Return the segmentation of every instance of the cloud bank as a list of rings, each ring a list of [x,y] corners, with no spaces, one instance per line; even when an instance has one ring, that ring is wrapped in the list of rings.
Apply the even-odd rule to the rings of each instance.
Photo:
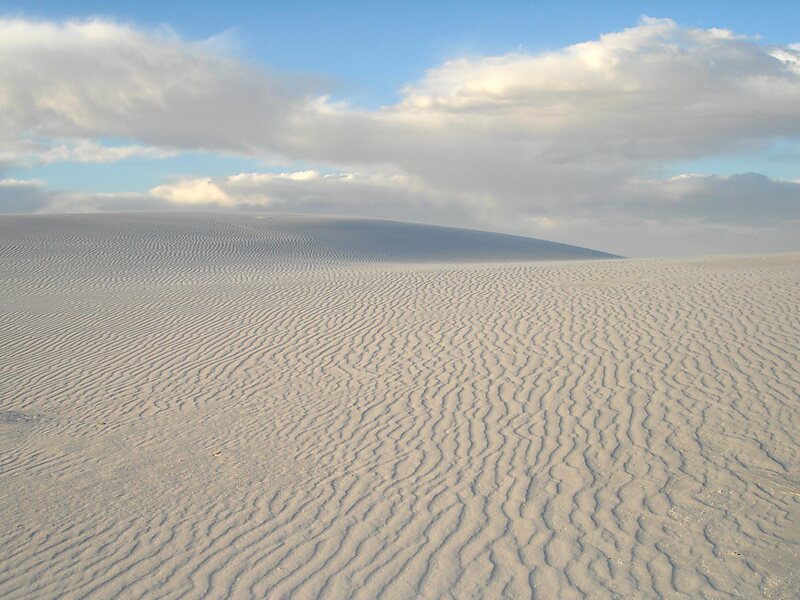
[[[685,28],[670,20],[644,18],[637,26],[552,52],[453,59],[429,71],[405,88],[400,103],[369,112],[328,99],[318,79],[278,73],[226,56],[211,44],[184,41],[169,30],[147,31],[107,21],[52,23],[0,20],[0,164],[123,160],[133,156],[158,157],[199,150],[257,156],[277,165],[299,160],[317,167],[312,171],[231,174],[222,178],[186,178],[167,181],[144,194],[71,196],[47,191],[40,183],[0,183],[0,210],[79,210],[127,207],[318,212],[367,215],[479,227],[540,236],[626,254],[796,250],[800,236],[800,183],[753,174],[663,176],[670,161],[759,152],[778,140],[800,143],[800,53],[796,47],[773,47],[726,30]],[[105,139],[127,139],[127,146],[108,148]]]

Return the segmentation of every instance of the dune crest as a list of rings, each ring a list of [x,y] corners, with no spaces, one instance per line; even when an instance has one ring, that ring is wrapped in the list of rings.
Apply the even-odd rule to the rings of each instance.
[[[525,237],[474,230],[373,219],[342,218],[293,215],[215,215],[183,213],[129,213],[125,214],[93,214],[2,216],[0,224],[6,238],[23,244],[28,236],[34,244],[46,240],[57,247],[64,236],[93,245],[97,252],[121,253],[125,250],[140,257],[147,256],[162,260],[172,252],[176,259],[189,258],[188,252],[196,259],[218,262],[231,258],[243,260],[364,262],[481,262],[527,260],[577,260],[619,258],[612,254],[575,246]],[[159,240],[171,240],[172,249],[153,246]]]

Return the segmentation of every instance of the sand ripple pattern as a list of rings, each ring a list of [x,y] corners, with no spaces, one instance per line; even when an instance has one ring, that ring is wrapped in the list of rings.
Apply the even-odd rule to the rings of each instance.
[[[121,228],[106,217],[3,219],[0,233],[0,598],[792,598],[800,586],[800,256],[678,260],[551,262],[404,262],[406,255],[374,256],[316,241],[323,227],[244,217],[127,217]]]

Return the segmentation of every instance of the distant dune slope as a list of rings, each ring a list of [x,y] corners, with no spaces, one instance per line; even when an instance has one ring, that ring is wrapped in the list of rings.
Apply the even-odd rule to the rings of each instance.
[[[246,260],[293,260],[313,259],[373,262],[477,262],[533,260],[574,260],[616,258],[610,254],[575,246],[524,237],[472,230],[380,220],[282,215],[215,215],[144,213],[118,214],[0,216],[0,241],[23,243],[27,237],[35,244],[46,239],[56,253],[75,250],[69,245],[79,239],[94,246],[99,260],[107,251],[116,254],[125,250],[161,261],[170,258],[210,259],[218,263],[227,259]],[[166,234],[171,242],[167,247],[159,246]]]
[[[800,256],[707,259],[479,262],[486,257],[540,245],[475,233],[371,222],[233,216],[108,215],[0,219],[0,599],[66,598],[795,598],[800,585]],[[470,239],[473,263],[452,257]]]

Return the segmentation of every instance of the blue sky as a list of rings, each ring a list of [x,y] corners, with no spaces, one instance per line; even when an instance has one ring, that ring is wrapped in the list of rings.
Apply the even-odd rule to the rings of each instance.
[[[52,109],[18,120],[10,126],[19,139],[0,161],[0,179],[37,187],[49,194],[122,194],[147,196],[184,180],[192,191],[209,189],[191,182],[203,179],[225,192],[210,194],[234,203],[230,178],[241,174],[317,172],[329,186],[355,172],[377,187],[406,181],[401,197],[361,207],[385,217],[422,219],[428,213],[436,220],[537,235],[564,235],[568,242],[605,243],[605,238],[587,234],[586,216],[612,197],[627,208],[632,187],[663,181],[659,193],[672,198],[679,186],[669,179],[689,174],[706,176],[701,186],[724,186],[727,178],[753,173],[774,181],[800,181],[800,148],[790,101],[765,109],[751,127],[740,126],[755,109],[751,83],[738,116],[721,91],[739,71],[757,83],[766,67],[780,97],[788,88],[778,82],[793,76],[790,65],[800,39],[800,2],[402,2],[120,2],[1,2],[0,17],[29,24],[47,24],[78,57],[66,23],[96,21],[128,42],[110,41],[115,68],[98,56],[97,68],[131,73],[153,63],[151,51],[188,63],[200,43],[215,81],[228,76],[219,61],[249,70],[266,98],[278,88],[294,100],[280,98],[275,107],[295,115],[263,124],[255,107],[253,115],[266,136],[289,136],[281,140],[222,141],[217,134],[187,144],[209,121],[187,122],[162,138],[144,122],[119,128],[101,119],[86,128],[84,111],[93,109],[96,97],[56,124]],[[660,149],[662,136],[653,137],[647,115],[665,99],[650,96],[634,106],[642,118],[630,125],[622,112],[579,143],[570,124],[559,138],[536,123],[526,139],[508,137],[506,123],[513,113],[484,122],[497,97],[460,123],[462,108],[430,111],[430,102],[457,100],[480,73],[481,86],[492,80],[494,65],[501,77],[538,77],[536,68],[560,90],[558,73],[547,71],[547,53],[559,56],[571,70],[570,46],[588,42],[599,43],[603,52],[622,52],[616,60],[633,61],[624,73],[609,72],[607,77],[625,76],[628,87],[653,86],[645,64],[601,38],[602,34],[623,35],[642,47],[642,54],[662,64],[672,48],[682,48],[694,63],[711,65],[687,93],[696,107],[703,89],[719,86],[719,95],[701,102],[719,102],[721,115],[734,125],[711,126],[718,113],[701,110],[703,120]],[[270,191],[249,196],[245,206],[275,204],[273,187],[292,180],[298,210],[358,210],[301,178],[269,179]],[[64,79],[47,92],[26,89],[24,74],[10,82],[23,95],[46,94],[39,98],[46,106],[65,89],[87,90],[81,71],[93,70],[93,55],[71,59],[76,72],[55,70]],[[6,54],[49,63],[44,54],[52,51],[52,64],[63,60],[41,34],[31,34]],[[438,146],[458,149],[416,165],[414,143],[404,137],[410,131]],[[212,118],[216,129],[229,118],[252,119],[247,107],[226,112],[226,102],[239,106],[235,89]],[[734,35],[722,50],[729,65],[724,72],[714,67],[715,29],[728,29]],[[590,200],[586,191],[566,190],[563,180],[609,186],[602,200]],[[536,84],[522,101],[533,114],[554,97]],[[581,90],[585,97],[570,116],[580,122],[596,109],[586,98],[609,92],[598,82],[603,91]],[[725,219],[699,218],[704,226],[728,227],[719,249],[737,248],[736,238]],[[339,137],[346,121],[364,138],[329,142],[328,127]],[[504,88],[503,107],[521,100],[514,95],[529,84],[522,80]],[[487,175],[468,190],[459,173],[485,169]],[[286,125],[313,113],[303,131],[284,132]],[[781,50],[786,74],[774,73],[774,48]],[[124,157],[110,158],[94,148],[123,148]],[[670,20],[665,34],[643,16]],[[666,114],[654,109],[652,119],[681,119],[672,108]],[[418,214],[409,207],[437,201],[436,208]],[[444,211],[440,197],[466,197]],[[412,115],[420,116],[409,131],[396,123]],[[324,116],[324,124],[314,126],[318,139],[309,142],[307,128]],[[492,171],[486,166],[505,151],[509,158]],[[445,119],[426,134],[416,129],[441,117]],[[520,189],[531,189],[530,205],[521,206]],[[571,85],[581,86],[593,72],[575,75]],[[601,146],[611,146],[610,159],[600,163]],[[163,126],[167,129],[183,116],[180,108]],[[128,98],[122,79],[112,91]],[[427,168],[441,157],[444,168],[438,172]],[[662,214],[644,202],[643,215]],[[775,204],[793,211],[794,204],[782,199]],[[183,88],[189,99],[205,91],[191,89]],[[664,66],[664,78],[676,76],[673,67]],[[292,201],[281,199],[280,209],[292,210]],[[573,202],[563,215],[553,207]],[[478,143],[489,155],[468,150]],[[514,110],[521,127],[528,117]],[[509,183],[498,182],[498,172],[506,173]],[[250,128],[237,123],[246,138]],[[242,90],[250,85],[240,73]],[[646,221],[665,223],[664,216]],[[517,160],[530,152],[529,162]]]
[[[417,79],[424,70],[455,56],[500,54],[521,49],[533,52],[556,49],[634,25],[641,16],[668,17],[685,26],[726,28],[743,34],[760,36],[766,44],[788,44],[800,42],[800,2],[776,0],[765,2],[739,1],[702,1],[634,2],[628,1],[488,2],[284,1],[261,2],[234,0],[226,2],[202,0],[174,2],[156,1],[63,1],[49,2],[0,2],[3,13],[41,19],[64,19],[102,16],[147,27],[167,25],[189,40],[223,36],[243,58],[287,70],[319,73],[332,78],[344,96],[368,108],[397,101],[402,86]]]

